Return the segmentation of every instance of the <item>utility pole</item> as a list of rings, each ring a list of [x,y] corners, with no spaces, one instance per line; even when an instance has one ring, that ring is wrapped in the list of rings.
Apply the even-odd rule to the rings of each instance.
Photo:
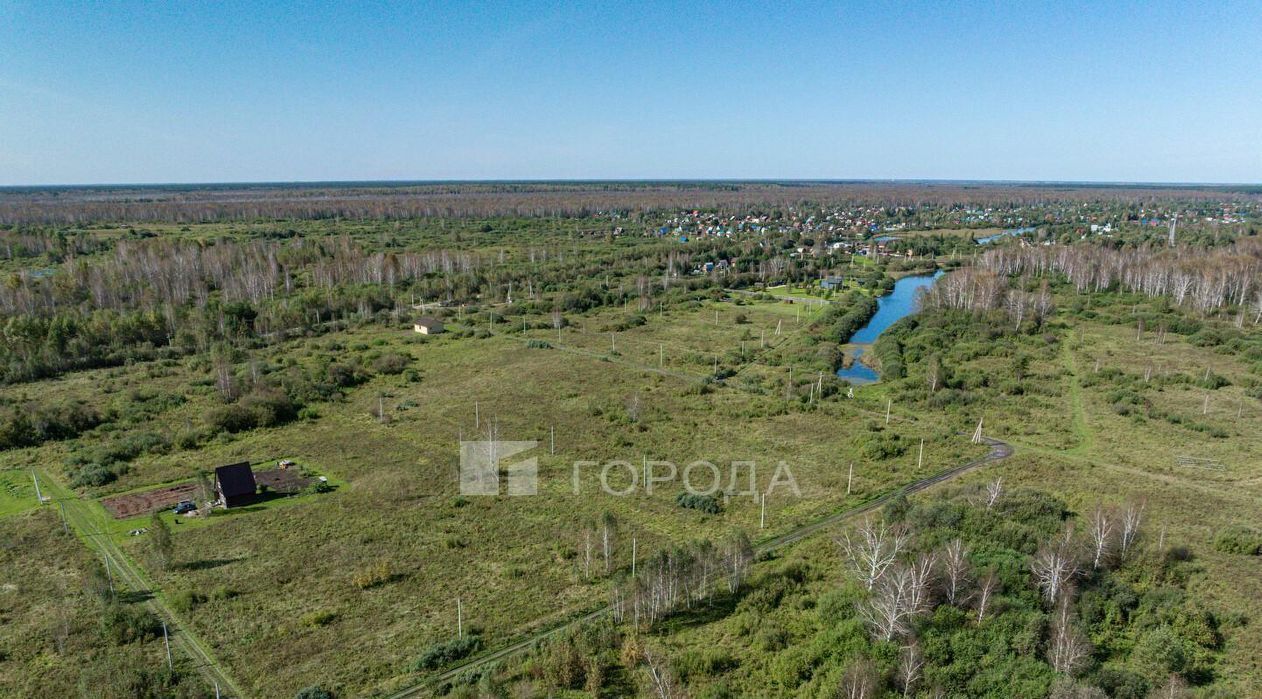
[[[885,423],[888,425],[890,421],[892,404],[892,398],[887,398],[887,409]]]
[[[854,466],[852,461],[849,465],[846,496],[849,496],[852,491],[852,486]]]
[[[632,543],[632,564],[631,571],[632,579],[634,580],[636,576],[637,552],[637,539],[633,534]]]
[[[109,556],[107,554],[104,558],[106,568],[107,576],[109,583],[112,600],[115,596],[115,590]]]
[[[664,344],[659,343],[659,368],[664,367]]]
[[[550,427],[550,454],[555,456],[555,426]]]
[[[37,502],[42,504],[44,500],[42,495],[36,474],[34,470],[32,470],[31,473],[37,498]]]
[[[63,533],[69,534],[67,521],[65,511],[64,502],[59,503],[61,516],[63,523]]]
[[[761,496],[760,528],[761,529],[765,529],[766,510],[766,495],[764,492]]]
[[[917,471],[922,467],[923,461],[924,440],[925,439],[921,438],[920,442],[918,458],[917,465]]]
[[[456,597],[457,609],[458,638],[462,638],[463,636],[462,609],[462,605],[460,597]]]
[[[164,640],[169,670],[173,671],[173,661],[169,641],[167,627],[166,623],[164,621],[162,624]]]
[[[475,429],[480,429],[480,417],[479,406],[478,401],[475,400]]]

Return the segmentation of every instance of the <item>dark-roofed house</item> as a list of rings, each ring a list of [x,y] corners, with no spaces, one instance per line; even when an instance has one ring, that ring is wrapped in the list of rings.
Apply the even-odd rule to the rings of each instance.
[[[257,489],[255,477],[248,461],[240,463],[222,466],[215,469],[215,490],[224,506],[229,508],[255,502]]]
[[[427,317],[423,317],[416,320],[414,327],[415,332],[423,334],[437,334],[444,332],[444,326],[442,322],[435,318]]]

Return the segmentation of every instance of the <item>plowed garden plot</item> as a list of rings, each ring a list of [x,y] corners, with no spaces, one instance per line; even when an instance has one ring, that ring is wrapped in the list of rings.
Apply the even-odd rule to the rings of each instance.
[[[314,482],[314,478],[304,477],[299,471],[292,469],[272,469],[270,470],[255,471],[254,475],[257,486],[265,486],[273,492],[280,494],[297,494]]]
[[[157,509],[172,507],[181,501],[194,499],[198,486],[194,483],[186,483],[159,488],[148,491],[115,496],[102,500],[102,504],[117,520],[151,513]]]

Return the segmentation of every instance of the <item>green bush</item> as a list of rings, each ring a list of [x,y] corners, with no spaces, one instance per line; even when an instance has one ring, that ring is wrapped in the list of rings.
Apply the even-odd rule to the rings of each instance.
[[[326,626],[332,623],[340,616],[335,612],[327,610],[317,610],[303,615],[300,620],[302,625],[314,628]]]
[[[420,671],[433,670],[466,657],[480,649],[483,645],[480,636],[470,634],[462,638],[436,643],[425,650],[413,666],[413,671]]]
[[[99,626],[102,636],[108,641],[118,645],[155,638],[161,633],[161,623],[155,615],[142,607],[113,603],[106,606],[99,620]]]
[[[181,589],[174,592],[170,595],[170,602],[172,607],[179,612],[186,613],[190,611],[198,605],[207,601],[205,596],[191,589]]]
[[[713,495],[705,495],[689,493],[679,493],[676,498],[676,504],[681,507],[687,509],[694,509],[712,515],[718,514],[722,512],[722,506],[719,500]]]
[[[374,361],[372,366],[374,371],[379,374],[392,375],[396,375],[402,373],[413,361],[413,357],[399,353],[388,353],[379,357]]]
[[[1257,556],[1262,554],[1262,532],[1242,526],[1233,526],[1220,532],[1214,539],[1213,544],[1215,550],[1225,553],[1240,555]]]
[[[100,487],[106,485],[116,480],[119,474],[112,468],[99,463],[88,463],[72,466],[68,471],[71,488]]]
[[[726,650],[718,648],[707,648],[703,649],[688,649],[673,658],[671,662],[672,668],[680,680],[687,681],[691,678],[706,677],[712,677],[729,671],[736,668],[739,664],[736,658]]]

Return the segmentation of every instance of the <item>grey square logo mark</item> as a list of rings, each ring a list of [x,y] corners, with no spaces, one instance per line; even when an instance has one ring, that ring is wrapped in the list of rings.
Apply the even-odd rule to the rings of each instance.
[[[504,491],[508,496],[531,495],[537,494],[537,458],[533,457],[507,463],[512,457],[539,446],[537,441],[460,441],[460,494],[465,495],[498,495],[501,491],[501,481],[504,481]]]

